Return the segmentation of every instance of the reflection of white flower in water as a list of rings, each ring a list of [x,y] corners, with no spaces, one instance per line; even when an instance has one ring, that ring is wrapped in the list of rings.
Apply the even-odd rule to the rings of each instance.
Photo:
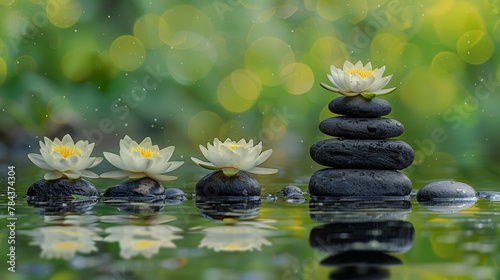
[[[260,141],[255,147],[252,140],[247,141],[243,138],[237,142],[228,138],[223,142],[216,138],[215,137],[213,144],[207,143],[207,147],[199,145],[200,150],[204,156],[209,162],[205,162],[193,157],[190,157],[194,163],[205,168],[215,170],[222,170],[226,176],[232,176],[238,173],[240,170],[256,174],[273,174],[279,171],[276,169],[256,167],[269,158],[272,153],[271,149],[262,152],[262,144]]]
[[[354,66],[350,61],[345,61],[342,70],[332,65],[331,68],[331,74],[326,74],[332,85],[321,83],[322,87],[328,90],[339,93],[345,96],[352,96],[361,95],[366,98],[371,99],[377,96],[388,94],[394,91],[396,88],[383,89],[391,79],[392,75],[382,77],[385,70],[385,66],[378,68],[372,70],[372,66],[370,62],[363,66],[360,60]]]
[[[181,166],[185,162],[179,161],[169,161],[174,151],[175,147],[171,146],[161,149],[156,145],[152,145],[151,138],[147,137],[139,144],[131,139],[129,136],[125,136],[120,142],[120,155],[107,152],[103,152],[104,156],[109,162],[121,170],[106,172],[100,175],[103,178],[129,178],[134,180],[148,177],[158,181],[169,181],[177,179],[177,177],[163,174],[174,170]]]
[[[177,246],[171,241],[175,239],[182,239],[182,237],[175,234],[182,231],[180,229],[172,226],[162,225],[156,225],[154,226],[117,226],[106,229],[105,232],[109,234],[109,235],[103,239],[108,242],[119,242],[120,250],[120,256],[125,259],[130,259],[130,258],[138,255],[142,255],[147,258],[150,258],[158,253],[160,248],[174,248]]]
[[[97,251],[95,244],[95,242],[103,239],[95,233],[101,229],[89,227],[89,228],[74,226],[62,227],[64,226],[52,226],[50,227],[40,227],[27,233],[32,236],[34,240],[29,245],[40,245],[41,249],[41,257],[51,259],[64,259],[68,260],[74,257],[78,253],[88,253]]]
[[[265,245],[269,246],[273,244],[263,236],[269,235],[269,230],[264,228],[274,229],[274,227],[250,222],[242,222],[235,225],[231,225],[219,226],[208,228],[202,230],[205,234],[205,235],[198,248],[208,247],[207,248],[212,249],[216,252],[223,251],[252,251],[255,249],[260,251],[262,246]]]
[[[98,178],[99,176],[93,172],[86,170],[96,166],[102,162],[102,157],[90,157],[94,147],[94,143],[89,144],[88,141],[83,141],[81,140],[75,143],[74,142],[70,135],[66,134],[60,141],[57,137],[54,141],[52,141],[46,137],[44,139],[45,143],[40,140],[40,154],[31,153],[27,156],[34,164],[43,169],[51,170],[44,175],[44,180],[53,180],[61,178],[78,179],[81,177]]]

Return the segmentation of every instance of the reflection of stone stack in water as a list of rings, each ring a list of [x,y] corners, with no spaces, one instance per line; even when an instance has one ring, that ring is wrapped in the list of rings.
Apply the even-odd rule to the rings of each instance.
[[[411,202],[407,200],[318,200],[313,198],[309,203],[310,216],[313,221],[327,223],[316,226],[311,230],[309,241],[312,248],[316,250],[332,254],[319,262],[321,265],[335,267],[330,274],[330,279],[390,279],[390,273],[388,266],[401,265],[403,261],[391,254],[396,253],[404,253],[412,248],[414,237],[414,227],[410,222],[404,221],[407,214],[411,212]]]
[[[399,171],[409,166],[414,158],[414,151],[407,143],[389,138],[400,136],[404,131],[403,125],[396,120],[382,117],[390,113],[391,109],[390,103],[382,99],[367,99],[360,96],[354,97],[340,97],[333,100],[329,105],[329,110],[341,116],[329,118],[321,122],[319,127],[322,132],[335,138],[320,141],[312,145],[310,152],[312,159],[319,164],[330,167],[318,171],[313,174],[309,183],[309,192],[314,197],[408,197],[411,191],[411,182],[408,177]]]

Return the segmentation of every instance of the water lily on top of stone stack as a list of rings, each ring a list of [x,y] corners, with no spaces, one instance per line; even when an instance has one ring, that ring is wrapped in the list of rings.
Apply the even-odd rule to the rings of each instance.
[[[209,162],[205,162],[193,157],[190,157],[194,163],[202,167],[213,170],[221,170],[225,175],[229,177],[237,174],[240,170],[256,174],[273,174],[278,172],[278,169],[256,167],[269,158],[272,153],[271,149],[262,152],[262,143],[260,142],[254,146],[252,139],[247,142],[244,138],[237,142],[228,138],[223,142],[216,138],[215,137],[213,144],[208,143],[206,148],[201,145],[199,146],[202,153]]]
[[[138,143],[126,135],[120,142],[120,155],[107,152],[103,152],[104,156],[109,162],[121,170],[112,171],[101,174],[102,178],[128,178],[132,180],[136,180],[147,177],[159,181],[169,181],[177,179],[177,177],[162,174],[175,170],[185,162],[179,161],[169,161],[175,149],[173,145],[160,150],[157,145],[153,145],[150,137],[145,138],[141,143]]]
[[[383,89],[388,83],[392,77],[392,75],[382,77],[385,70],[385,66],[373,69],[370,61],[364,67],[361,61],[359,61],[354,65],[350,62],[346,60],[341,70],[332,65],[330,69],[331,74],[326,74],[333,86],[321,83],[322,87],[328,90],[339,93],[345,96],[355,96],[360,95],[368,99],[388,94],[394,91],[396,88]]]
[[[53,141],[44,136],[44,142],[40,141],[40,154],[31,153],[27,155],[28,157],[34,164],[43,169],[51,170],[44,175],[44,179],[48,181],[62,178],[66,178],[74,180],[82,177],[95,178],[100,178],[97,174],[86,169],[92,168],[101,163],[103,159],[100,157],[90,157],[95,144],[81,140],[75,143],[70,135],[66,134],[61,141],[57,138]]]

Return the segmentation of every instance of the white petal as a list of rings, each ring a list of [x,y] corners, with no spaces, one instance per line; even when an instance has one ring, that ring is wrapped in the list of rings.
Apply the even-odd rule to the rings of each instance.
[[[100,178],[98,177],[100,176],[95,173],[91,171],[87,170],[81,170],[80,173],[81,171],[81,175],[82,177],[91,178]]]
[[[122,141],[123,141],[128,144],[132,143],[134,141],[127,135],[125,135]]]
[[[340,80],[338,79],[338,75],[335,75],[335,77],[331,75],[327,74],[327,76],[329,80],[334,86],[335,88],[339,88],[340,90],[341,86],[339,83]]]
[[[261,154],[260,154],[256,161],[256,165],[259,165],[269,158],[272,153],[272,149],[270,149],[265,151]]]
[[[255,174],[261,174],[263,175],[274,174],[278,172],[278,169],[266,168],[256,167],[252,169],[247,171],[247,172]]]
[[[101,178],[108,178],[115,179],[124,178],[128,177],[128,176],[130,172],[129,172],[122,170],[115,170],[117,171],[112,171],[106,172],[100,175]]]
[[[160,154],[162,158],[162,160],[167,161],[170,159],[173,154],[175,150],[175,148],[174,146],[171,146],[164,148],[159,151]]]
[[[363,87],[365,83],[364,82],[362,78],[357,74],[353,74],[352,76],[351,74],[351,82],[350,87],[352,92],[362,92],[364,88]]]
[[[368,62],[363,68],[363,70],[372,71],[372,66],[371,62]]]
[[[146,137],[139,145],[139,146],[149,148],[152,146],[152,141],[150,137]]]
[[[106,158],[108,162],[112,164],[114,166],[120,169],[125,170],[127,169],[127,167],[124,163],[122,158],[119,156],[118,155],[107,152],[103,152],[104,157]]]
[[[100,164],[103,160],[103,158],[101,157],[96,157],[94,158],[90,158],[88,159],[92,159],[95,161],[87,168],[92,168]]]
[[[184,162],[182,161],[174,161],[170,162],[171,164],[167,169],[160,173],[162,173],[170,172],[178,168],[184,164]]]
[[[337,92],[337,93],[341,91],[341,90],[325,84],[324,83],[320,83],[321,86],[326,89],[333,92]]]
[[[200,150],[205,158],[209,160],[208,155],[208,149],[201,145],[199,145]]]
[[[65,145],[69,143],[74,144],[74,142],[72,138],[69,134],[66,134],[62,139],[62,144]]]
[[[343,69],[342,70],[344,71],[348,69],[354,68],[354,66],[350,61],[346,60],[343,66]]]
[[[358,60],[354,66],[353,68],[362,69],[363,69],[363,65],[361,61],[362,60]]]
[[[156,174],[146,173],[147,176],[152,179],[158,181],[173,181],[177,179],[178,177],[167,175],[160,174]]]
[[[202,161],[196,158],[192,157],[191,156],[191,160],[196,164],[204,168],[214,170],[218,170],[222,169],[222,167],[218,167],[214,165],[211,163]]]
[[[343,86],[343,92],[350,92],[352,91],[351,86],[351,75],[345,72],[342,72],[342,76],[338,76],[343,78],[341,82],[342,82]]]
[[[70,179],[74,180],[75,179],[79,179],[81,176],[81,172],[76,170],[67,170],[69,171],[64,171],[62,172],[64,175]]]
[[[34,164],[40,168],[49,170],[54,169],[49,165],[48,165],[42,156],[38,154],[31,153],[27,155],[28,157]]]
[[[63,177],[63,173],[59,171],[55,170],[48,172],[44,175],[44,179],[48,181],[51,180],[55,180],[60,178]]]
[[[379,96],[388,94],[389,93],[393,92],[396,88],[395,86],[394,88],[382,89],[374,92],[375,94]]]

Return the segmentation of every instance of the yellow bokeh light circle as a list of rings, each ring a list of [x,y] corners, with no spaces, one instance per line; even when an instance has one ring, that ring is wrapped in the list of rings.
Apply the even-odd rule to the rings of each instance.
[[[387,60],[393,53],[395,48],[401,44],[402,42],[399,37],[389,33],[381,33],[376,36],[371,42],[370,46],[370,50],[372,59],[372,64],[379,65],[385,65]]]
[[[413,69],[421,65],[422,61],[422,54],[420,48],[416,44],[405,42],[395,45],[391,52],[388,56],[385,64],[387,69],[391,69],[391,71],[397,72],[402,71],[406,71],[410,69]]]
[[[4,82],[7,76],[7,65],[5,61],[1,56],[0,59],[0,86]]]
[[[456,97],[458,89],[456,83],[452,77],[445,72],[428,67],[421,67],[411,72],[403,79],[402,84],[398,91],[398,95],[406,106],[410,108],[414,111],[422,115],[435,114],[441,113],[452,106]]]
[[[219,133],[220,129],[223,124],[223,119],[215,113],[211,111],[201,111],[192,117],[188,124],[188,135],[189,139],[193,144],[197,145],[201,144],[206,145],[207,142],[212,142],[215,137],[219,137]]]
[[[233,83],[232,75],[228,75],[220,82],[217,88],[217,99],[221,106],[228,111],[232,112],[239,113],[243,112],[249,109],[254,105],[255,101],[246,97],[242,97],[237,91],[234,86]]]
[[[322,37],[314,42],[310,50],[310,56],[314,61],[321,69],[325,69],[325,71],[329,71],[331,65],[335,65],[337,67],[341,67],[344,63],[349,57],[346,46],[343,42],[338,39],[334,37]]]
[[[23,55],[19,57],[18,57],[14,63],[14,72],[18,75],[28,72],[35,72],[38,66],[36,61],[32,56],[28,55]]]
[[[192,48],[202,42],[202,38],[210,39],[212,37],[214,30],[211,20],[204,12],[190,5],[177,5],[162,14],[159,21],[159,36],[162,41],[172,47],[182,49]]]
[[[348,10],[347,1],[340,1],[322,0],[318,0],[316,3],[316,10],[319,15],[324,19],[330,21],[335,21],[340,19],[347,14]]]
[[[494,44],[490,37],[483,31],[479,30],[475,30],[464,33],[460,38],[457,43],[457,47],[456,47],[458,55],[465,61],[470,64],[481,64],[487,61],[493,54],[495,49]]]
[[[155,14],[146,14],[138,19],[135,23],[133,27],[133,32],[134,36],[138,38],[143,43],[146,48],[151,49],[156,49],[160,47],[162,43],[159,37],[160,16]]]
[[[46,7],[46,11],[47,17],[51,23],[55,26],[63,28],[67,28],[73,25],[80,19],[82,12],[82,8],[80,2],[77,0],[48,0]]]
[[[109,50],[111,60],[116,67],[121,70],[126,71],[131,71],[135,70],[141,66],[145,62],[146,52],[144,46],[138,38],[131,35],[124,35],[115,39],[112,43]]]
[[[232,72],[230,76],[232,85],[236,93],[241,97],[245,99],[251,100],[255,100],[259,97],[262,87],[261,82],[257,75],[256,75],[250,71],[243,69],[239,69],[241,70],[236,70]]]
[[[63,57],[61,61],[61,69],[65,77],[73,81],[82,81],[86,79],[91,75],[94,68],[94,58],[92,54],[86,51],[79,49],[74,49],[67,52]]]
[[[56,96],[49,100],[47,104],[47,111],[50,119],[55,123],[59,124],[63,124],[69,122],[74,116],[74,110],[69,100],[61,96]]]
[[[258,39],[249,46],[244,55],[244,61],[246,69],[256,74],[264,85],[270,86],[274,86],[281,83],[280,74],[283,68],[291,63],[295,62],[295,58],[294,53],[289,45],[278,38],[266,36]]]
[[[456,53],[448,51],[444,51],[439,53],[433,58],[431,65],[432,68],[444,71],[451,73],[456,72],[460,72],[464,70],[465,69],[465,65],[462,59],[460,59]]]
[[[443,14],[434,17],[434,27],[437,34],[441,41],[448,47],[455,48],[460,37],[466,32],[472,30],[485,30],[485,26],[484,21],[480,13],[474,5],[465,1],[461,1],[456,3]]]
[[[217,53],[213,45],[204,39],[204,43],[188,49],[170,49],[168,52],[166,57],[168,70],[174,79],[180,83],[184,84],[199,80],[207,75],[213,67],[217,59]]]
[[[294,95],[298,95],[303,94],[309,91],[312,87],[314,83],[314,75],[311,69],[308,65],[301,63],[293,63],[288,65],[284,68],[280,74],[282,81],[282,85],[285,90]]]

